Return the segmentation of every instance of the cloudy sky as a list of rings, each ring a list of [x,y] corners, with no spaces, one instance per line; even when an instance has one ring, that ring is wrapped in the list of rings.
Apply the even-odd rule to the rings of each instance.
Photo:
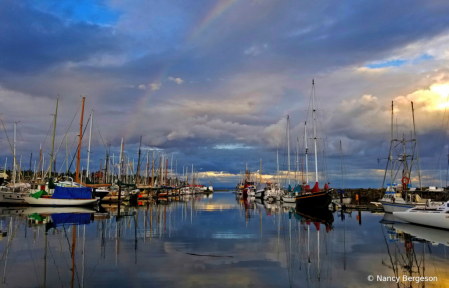
[[[13,123],[18,121],[17,156],[22,155],[22,167],[28,170],[30,153],[34,154],[33,165],[41,142],[47,158],[51,147],[51,127],[57,96],[59,105],[55,146],[59,147],[57,169],[64,170],[65,148],[64,134],[68,131],[68,146],[73,156],[79,125],[81,95],[86,97],[84,125],[94,109],[91,166],[99,170],[99,160],[104,159],[106,142],[111,144],[111,153],[118,154],[121,138],[125,143],[125,153],[136,161],[140,135],[143,149],[156,149],[175,155],[180,173],[183,166],[194,164],[196,170],[202,172],[203,182],[213,181],[216,186],[233,186],[237,180],[236,175],[247,166],[257,172],[262,157],[264,173],[276,173],[276,147],[279,147],[280,169],[286,171],[286,117],[290,116],[291,152],[296,155],[296,144],[299,139],[300,163],[304,152],[304,121],[308,121],[308,138],[312,132],[311,112],[307,113],[314,78],[317,98],[317,126],[320,171],[327,170],[327,178],[334,187],[341,187],[340,139],[342,143],[346,187],[380,187],[386,161],[377,159],[389,156],[391,101],[395,103],[395,135],[409,137],[412,129],[410,102],[414,100],[419,152],[425,185],[439,185],[440,171],[445,185],[448,147],[446,137],[449,84],[449,4],[445,1],[326,1],[247,0],[85,1],[19,1],[5,0],[0,2],[0,112],[11,142],[13,135]],[[8,167],[13,161],[6,135],[3,131],[0,136],[0,166],[8,156]],[[87,137],[83,137],[82,166],[86,167]],[[313,140],[309,139],[309,152],[313,153]],[[291,170],[296,166],[296,158],[292,155]],[[308,165],[314,167],[313,157]]]

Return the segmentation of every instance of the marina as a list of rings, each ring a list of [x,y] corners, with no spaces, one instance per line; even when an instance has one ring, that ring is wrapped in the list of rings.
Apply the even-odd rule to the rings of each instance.
[[[426,282],[425,287],[443,287],[449,284],[447,245],[447,232],[408,224],[389,224],[382,213],[347,211],[298,211],[293,205],[277,202],[269,204],[255,199],[248,201],[228,191],[201,196],[184,196],[177,200],[171,198],[166,202],[145,201],[135,206],[105,207],[98,211],[88,208],[2,207],[0,220],[1,232],[0,248],[3,252],[1,267],[2,287],[89,287],[108,286],[113,287],[155,285],[186,287],[209,287],[213,285],[220,287],[250,286],[271,287],[348,287],[348,281],[359,287],[369,285],[368,276],[372,274],[400,277],[404,275],[437,277],[438,281]],[[422,287],[422,283],[403,282],[401,277],[399,287]],[[388,287],[398,287],[395,282],[381,282],[373,282]],[[22,277],[25,270],[28,276]]]
[[[389,287],[402,288],[449,287],[449,119],[449,1],[348,1],[186,0],[179,1],[133,0],[53,1],[1,0],[0,5],[0,283],[0,287],[195,287]]]

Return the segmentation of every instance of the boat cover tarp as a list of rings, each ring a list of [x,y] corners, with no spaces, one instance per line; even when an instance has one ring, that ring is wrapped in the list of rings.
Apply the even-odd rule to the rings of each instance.
[[[48,195],[48,193],[46,191],[42,190],[39,191],[31,194],[29,195],[35,198],[35,199],[39,199],[42,195]]]
[[[78,188],[68,187],[64,187],[56,186],[54,192],[52,196],[52,198],[61,199],[92,199],[92,189],[87,187]]]
[[[51,217],[53,221],[53,226],[58,227],[56,226],[61,226],[65,224],[76,224],[74,225],[89,224],[90,222],[90,218],[91,214],[89,213],[60,213],[56,214],[52,214]]]

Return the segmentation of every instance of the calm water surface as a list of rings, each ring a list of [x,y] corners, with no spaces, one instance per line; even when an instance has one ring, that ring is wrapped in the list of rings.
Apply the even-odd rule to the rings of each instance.
[[[0,261],[1,287],[154,287],[158,286],[179,287],[378,287],[449,287],[449,251],[443,243],[448,244],[449,232],[403,224],[392,224],[390,215],[352,212],[348,213],[317,211],[295,211],[295,205],[270,204],[240,199],[233,194],[216,192],[212,195],[161,203],[142,202],[138,207],[121,205],[119,218],[116,205],[105,207],[107,212],[99,213],[88,209],[16,208],[2,207],[0,250],[2,254]],[[438,281],[425,283],[403,282],[402,275],[437,277]],[[400,283],[377,281],[377,275],[401,277]],[[366,278],[371,274],[376,278],[371,282]]]

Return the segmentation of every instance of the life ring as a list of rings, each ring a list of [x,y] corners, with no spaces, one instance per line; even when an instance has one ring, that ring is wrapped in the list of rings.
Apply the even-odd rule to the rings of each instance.
[[[409,182],[409,178],[405,177],[404,178],[403,176],[402,181],[403,186],[407,186],[407,185]]]

